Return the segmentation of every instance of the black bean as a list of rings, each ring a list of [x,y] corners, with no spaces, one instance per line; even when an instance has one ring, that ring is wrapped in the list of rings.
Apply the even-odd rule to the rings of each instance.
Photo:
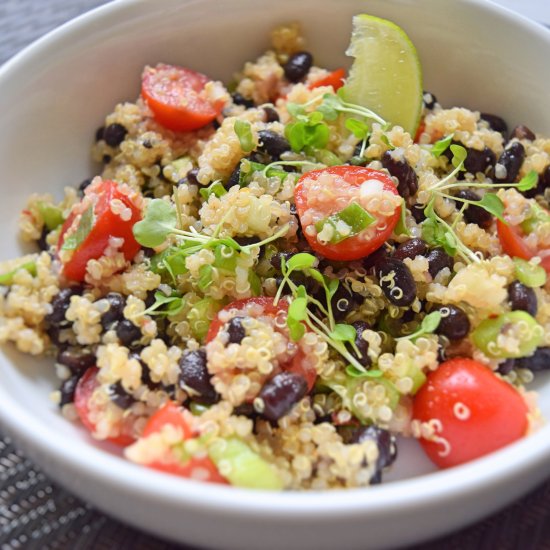
[[[94,366],[96,363],[96,357],[92,350],[74,347],[71,347],[59,352],[56,359],[57,362],[67,367],[72,371],[77,372],[82,372],[88,368]]]
[[[491,225],[494,217],[487,211],[481,207],[472,205],[468,205],[463,212],[465,220],[469,223],[473,223],[484,229],[488,229]],[[458,192],[455,196],[466,200],[475,201],[480,201],[481,197],[473,191],[468,189],[465,189]],[[461,208],[463,204],[462,202],[458,202],[457,207]]]
[[[280,271],[282,266],[282,259],[284,258],[286,263],[294,254],[295,253],[286,251],[287,252],[278,252],[275,254],[270,258],[270,265],[278,271]]]
[[[416,203],[418,204],[414,204],[411,208],[411,213],[413,217],[417,223],[422,223],[425,219],[426,221],[426,216],[424,212],[426,205]]]
[[[536,294],[534,290],[515,280],[508,287],[508,297],[511,309],[525,311],[534,317],[538,311],[538,306]]]
[[[345,316],[356,308],[359,296],[353,293],[346,285],[340,284],[338,288],[331,299],[331,306],[334,318],[337,321],[344,320]]]
[[[378,448],[378,456],[376,463],[375,471],[370,481],[372,485],[380,483],[383,469],[394,463],[397,457],[397,445],[395,436],[389,431],[374,425],[358,428],[353,436],[351,442],[354,443],[363,443],[369,441],[374,442]]]
[[[96,142],[101,140],[102,139],[104,134],[105,128],[106,127],[102,126],[98,128],[97,129],[95,135],[95,140]]]
[[[219,396],[212,385],[207,367],[207,355],[204,349],[189,351],[191,350],[185,350],[179,362],[180,371],[178,381],[181,389],[186,390],[186,387],[198,393],[202,402],[213,403],[219,399]]]
[[[503,376],[510,374],[515,367],[515,360],[511,358],[507,359],[498,366],[497,371],[497,372]]]
[[[147,149],[152,149],[153,147],[153,143],[148,139],[144,139],[142,143],[143,147]]]
[[[240,316],[235,316],[225,325],[224,329],[227,333],[229,337],[228,343],[240,344],[246,335],[246,331],[242,323],[244,317]]]
[[[381,264],[388,258],[388,252],[385,246],[381,247],[362,260],[362,264],[365,270],[370,271],[377,268]]]
[[[187,181],[189,183],[195,185],[200,185],[200,183],[197,178],[197,176],[199,172],[199,168],[195,167],[188,171],[186,175]]]
[[[472,148],[466,148],[467,152],[466,158],[464,162],[464,167],[466,171],[472,174],[476,174],[480,172],[486,175],[491,173],[496,161],[496,157],[493,151],[487,147],[480,151]],[[458,174],[463,174],[463,171]]]
[[[526,191],[520,191],[524,196],[528,198],[533,198],[538,195],[542,195],[549,186],[550,188],[550,165],[545,168],[545,169],[538,177],[537,185],[533,188]]]
[[[416,297],[416,285],[410,269],[401,261],[393,258],[389,258],[377,267],[376,272],[380,286],[385,295],[391,303],[397,306],[407,306],[413,303]]]
[[[516,138],[521,140],[523,139],[527,140],[532,141],[536,139],[535,133],[530,130],[527,126],[523,125],[518,125],[511,131],[510,139]]]
[[[467,314],[459,307],[452,305],[441,305],[433,309],[441,312],[441,319],[440,323],[435,331],[436,333],[446,337],[450,340],[459,340],[465,337],[469,333],[471,325]]]
[[[383,167],[387,169],[391,176],[395,177],[398,181],[398,186],[397,188],[400,195],[405,198],[408,198],[416,194],[418,190],[418,178],[415,171],[405,159],[401,160],[395,159],[391,151],[386,151],[383,155],[381,161]]]
[[[534,372],[536,372],[550,369],[550,347],[540,347],[535,350],[534,354],[529,357],[525,357],[521,358],[515,360],[515,366],[520,368],[528,369]]]
[[[307,383],[303,376],[295,373],[287,372],[283,372],[276,375],[264,384],[258,396],[261,402],[261,406],[255,403],[256,410],[264,417],[271,421],[276,421],[287,414],[297,402],[305,396],[307,392]]]
[[[254,107],[255,105],[254,101],[252,99],[248,99],[238,92],[233,92],[232,97],[234,104],[243,106],[248,109]]]
[[[123,387],[120,381],[118,383],[112,384],[108,387],[108,394],[111,401],[120,408],[124,410],[128,409],[135,401],[132,395],[127,392]]]
[[[112,147],[117,147],[121,144],[125,137],[128,132],[126,128],[121,124],[117,123],[113,123],[106,127],[103,133],[103,138],[107,144]]]
[[[420,255],[424,255],[428,248],[427,243],[423,240],[419,238],[413,238],[400,244],[394,253],[393,252],[392,258],[399,260],[403,260],[406,258],[414,259],[415,257]]]
[[[285,76],[290,82],[296,83],[304,79],[307,75],[313,63],[313,56],[308,52],[302,51],[294,54],[290,57],[283,67]]]
[[[430,251],[428,255],[426,256],[428,260],[429,266],[428,270],[433,279],[443,269],[447,267],[450,270],[452,270],[454,263],[453,259],[446,253],[444,249],[440,247],[436,247]]]
[[[500,117],[496,115],[487,113],[480,113],[480,118],[488,122],[490,128],[495,131],[500,132],[505,138],[508,132],[508,126],[506,122]]]
[[[278,122],[280,119],[279,115],[275,108],[269,106],[265,106],[263,107],[265,118],[265,122],[268,123],[274,122]]]
[[[59,405],[61,407],[74,401],[74,395],[76,387],[81,376],[80,374],[74,374],[63,381],[60,387],[60,393],[61,395]]]
[[[372,361],[368,355],[369,343],[361,337],[364,331],[371,327],[365,322],[361,321],[357,321],[351,324],[355,328],[356,332],[355,344],[361,355],[360,358],[353,350],[351,353],[361,364],[367,368],[371,366]]]
[[[41,232],[41,234],[39,238],[36,242],[39,249],[40,250],[44,251],[49,249],[50,245],[48,244],[46,239],[50,232],[46,226],[44,226]]]
[[[434,107],[437,102],[437,99],[435,95],[428,91],[424,91],[423,94],[423,103],[425,108],[429,110],[433,110]]]
[[[123,312],[125,305],[125,298],[121,294],[114,292],[110,292],[105,297],[105,298],[109,304],[109,309],[101,315],[101,323],[104,330],[109,330],[113,323],[121,320],[123,316]]]
[[[239,162],[231,174],[224,187],[229,188],[239,184],[240,177],[241,171],[240,162]]]
[[[290,150],[290,145],[287,139],[278,133],[271,130],[260,130],[258,133],[260,143],[258,149],[262,152],[269,154],[274,160],[278,159],[280,155],[289,150]]]
[[[84,192],[87,187],[91,184],[92,180],[92,178],[87,178],[81,182],[78,188],[79,193],[82,197],[84,194]]]
[[[158,382],[153,382],[150,375],[150,369],[148,365],[142,360],[140,354],[138,350],[135,349],[129,353],[129,359],[133,359],[137,360],[140,364],[141,368],[141,379],[142,383],[146,385],[149,389],[154,390],[159,389],[162,385]]]
[[[133,323],[127,319],[123,319],[117,323],[116,328],[116,334],[118,338],[123,346],[129,347],[135,342],[141,339],[142,334],[140,328]]]
[[[45,320],[52,325],[60,325],[66,321],[65,314],[70,305],[71,297],[82,292],[82,287],[69,287],[60,290],[58,294],[53,299],[51,303],[52,308],[52,312],[46,316]]]
[[[494,182],[497,183],[515,182],[525,157],[525,147],[519,142],[514,142],[506,148],[499,158],[495,166],[495,173]]]
[[[104,165],[109,164],[111,162],[112,158],[110,155],[106,154],[104,156],[103,154],[102,161]]]

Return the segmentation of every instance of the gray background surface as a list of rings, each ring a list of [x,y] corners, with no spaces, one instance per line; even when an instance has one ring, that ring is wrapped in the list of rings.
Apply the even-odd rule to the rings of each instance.
[[[175,550],[179,547],[142,533],[102,514],[89,505],[76,498],[46,477],[39,469],[14,448],[9,439],[0,435],[0,550],[71,549],[87,550],[121,548],[140,550]],[[524,498],[489,518],[461,531],[427,544],[417,546],[414,550],[465,549],[470,550],[505,549],[516,550],[550,549],[550,482],[547,482]],[[106,0],[0,0],[0,64],[38,37],[81,13],[103,4]],[[540,20],[550,22],[548,1],[545,14],[541,14]],[[522,5],[528,7],[532,0],[522,0]]]

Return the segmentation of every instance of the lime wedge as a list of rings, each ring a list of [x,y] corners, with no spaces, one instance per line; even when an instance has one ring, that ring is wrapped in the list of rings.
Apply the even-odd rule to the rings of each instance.
[[[421,64],[415,47],[404,31],[394,23],[378,17],[362,14],[354,17],[351,41],[346,54],[355,58],[346,83],[341,92],[345,100],[370,109],[393,125],[398,125],[414,136],[419,123],[422,107],[422,98],[423,92]]]

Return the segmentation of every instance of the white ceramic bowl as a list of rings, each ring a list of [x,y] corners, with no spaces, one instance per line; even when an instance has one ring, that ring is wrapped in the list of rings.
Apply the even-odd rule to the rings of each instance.
[[[267,3],[254,0],[185,0],[127,1],[106,5],[58,29],[14,58],[0,70],[0,160],[3,196],[0,202],[0,258],[17,257],[22,248],[15,238],[18,214],[30,192],[56,192],[93,174],[88,151],[95,129],[118,101],[137,97],[142,65],[161,61],[184,65],[225,80],[247,60],[255,58],[268,44],[268,33],[274,24],[296,20],[302,21],[310,48],[320,66],[337,67],[348,63],[343,54],[349,39],[352,15],[364,12],[389,18],[406,29],[419,50],[425,72],[425,87],[435,93],[444,106],[460,105],[504,116],[510,124],[525,123],[535,131],[550,133],[550,111],[546,94],[550,84],[550,32],[492,4],[474,0],[280,0]],[[126,462],[111,447],[92,442],[82,429],[63,420],[47,397],[54,384],[48,362],[34,360],[5,347],[0,354],[0,421],[25,452],[63,485],[114,516],[162,536],[199,545],[229,549],[280,548],[293,549],[372,548],[408,544],[454,529],[487,514],[530,489],[550,473],[550,427],[493,455],[455,469],[433,473],[413,441],[403,448],[395,474],[388,476],[389,483],[369,489],[321,493],[262,493],[197,483],[161,474]],[[540,376],[535,386],[540,391],[542,410],[550,419],[550,379]]]

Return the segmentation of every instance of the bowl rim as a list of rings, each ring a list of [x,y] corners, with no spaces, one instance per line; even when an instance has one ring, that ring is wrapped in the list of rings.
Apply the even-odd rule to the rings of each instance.
[[[38,460],[63,462],[74,472],[80,472],[122,490],[127,494],[146,495],[152,500],[161,499],[174,505],[191,504],[198,509],[211,510],[231,516],[246,514],[257,519],[271,517],[274,513],[292,523],[307,518],[318,520],[328,516],[352,518],[368,513],[374,516],[382,516],[392,511],[443,502],[451,495],[458,497],[480,493],[507,480],[519,479],[526,468],[549,468],[550,446],[550,426],[546,426],[528,437],[488,456],[454,468],[368,488],[300,492],[273,492],[250,490],[198,482],[165,474],[136,465],[122,458],[108,453],[85,441],[86,452],[82,453],[82,445],[72,445],[69,439],[60,437],[54,429],[30,413],[0,384],[0,424],[28,449],[34,450]],[[0,85],[23,65],[42,55],[42,50],[54,47],[58,43],[105,19],[122,17],[126,9],[139,8],[143,0],[116,0],[89,11],[49,32],[13,56],[0,67]],[[541,25],[489,0],[460,0],[464,3],[521,26],[530,32],[540,36],[550,45],[550,32]],[[181,5],[193,0],[182,0]]]

